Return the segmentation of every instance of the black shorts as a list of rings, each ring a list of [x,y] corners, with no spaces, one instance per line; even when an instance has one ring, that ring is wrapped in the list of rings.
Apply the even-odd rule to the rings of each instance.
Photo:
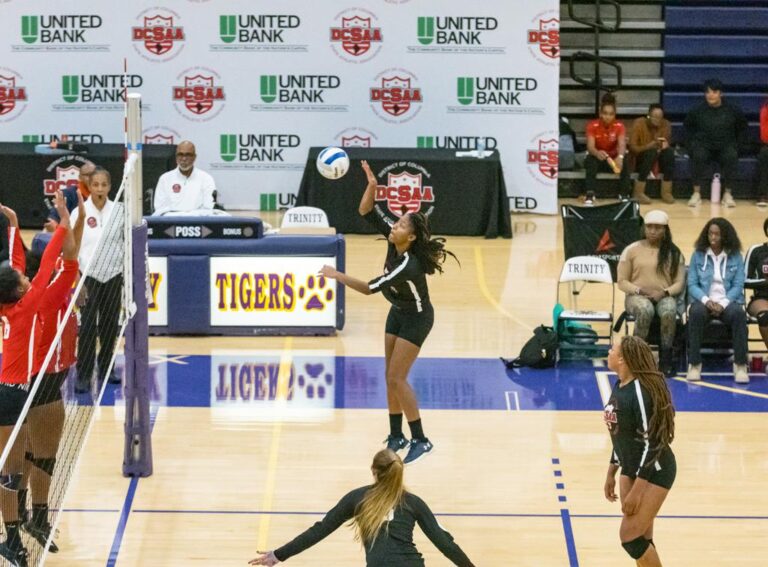
[[[676,460],[674,454],[671,449],[668,448],[661,452],[658,461],[651,465],[653,471],[647,482],[669,490],[673,486],[676,476]],[[635,479],[634,475],[625,475]],[[622,468],[622,475],[624,473]]]
[[[391,307],[386,321],[385,332],[391,334],[408,341],[419,347],[421,347],[426,339],[434,323],[434,310],[430,304],[421,313],[411,312],[406,312],[394,306]]]
[[[68,375],[69,369],[55,373],[47,373],[43,375],[40,386],[34,396],[31,406],[32,408],[37,407],[58,401],[62,399],[62,394],[61,389]],[[37,375],[32,377],[31,384],[34,385]]]
[[[15,425],[21,415],[23,408],[28,396],[28,384],[12,384],[0,383],[0,426],[11,426]]]

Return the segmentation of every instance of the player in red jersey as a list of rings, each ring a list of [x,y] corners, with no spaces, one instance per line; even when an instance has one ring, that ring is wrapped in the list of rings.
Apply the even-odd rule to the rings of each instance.
[[[586,130],[587,144],[587,154],[584,161],[585,173],[585,200],[591,205],[597,185],[596,177],[599,172],[620,174],[618,197],[628,197],[630,190],[629,169],[625,163],[626,143],[626,132],[623,124],[616,119],[616,105],[615,98],[610,93],[606,93],[601,100],[600,113],[599,118],[588,123]]]
[[[29,390],[29,378],[33,367],[37,313],[46,293],[65,239],[69,231],[70,220],[63,195],[58,191],[55,200],[55,206],[61,217],[61,221],[43,255],[37,275],[31,282],[23,273],[12,267],[0,267],[0,317],[3,323],[3,355],[0,373],[0,447],[5,448],[15,425],[21,416]],[[0,544],[0,555],[14,565],[22,567],[27,565],[27,553],[19,535],[20,521],[18,514],[18,489],[22,483],[23,452],[27,433],[24,425],[11,450],[0,474],[0,506],[7,535],[6,540]],[[18,233],[18,221],[14,212],[5,206],[1,209],[9,221],[9,236],[11,265],[22,265],[25,251]]]

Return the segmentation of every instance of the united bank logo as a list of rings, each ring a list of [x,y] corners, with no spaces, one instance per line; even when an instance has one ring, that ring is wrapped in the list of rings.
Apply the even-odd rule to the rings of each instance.
[[[341,78],[336,75],[260,75],[259,80],[259,97],[260,101],[251,105],[251,111],[288,112],[348,112],[348,105],[332,102],[341,99],[338,91],[341,85]]]
[[[559,154],[559,142],[557,134],[551,131],[541,133],[532,139],[526,152],[526,162],[529,173],[536,181],[550,187],[556,180],[558,176]]]
[[[388,122],[395,123],[407,122],[413,118],[420,112],[423,101],[422,91],[418,84],[418,78],[412,73],[403,69],[391,69],[379,74],[374,80],[374,84],[369,91],[369,99],[374,113],[381,118]]]
[[[330,43],[333,50],[341,59],[353,63],[361,63],[371,60],[381,51],[383,38],[381,29],[378,25],[378,17],[370,11],[362,9],[351,9],[339,13],[334,19],[334,25],[330,29]]]
[[[176,57],[184,48],[186,41],[185,28],[179,24],[181,19],[177,13],[167,9],[155,7],[140,13],[136,19],[136,23],[131,30],[131,38],[134,49],[145,59],[156,62],[168,61]]]
[[[286,52],[308,52],[308,44],[300,43],[301,35],[301,18],[294,14],[229,14],[219,16],[219,35],[220,43],[210,45],[211,51]]]
[[[428,215],[433,212],[435,200],[434,188],[429,182],[431,175],[428,170],[418,163],[402,161],[390,164],[381,170],[377,175],[378,179],[386,180],[384,184],[377,185],[375,196],[376,202],[384,204],[390,215],[396,219],[408,213],[422,212]]]
[[[96,14],[46,14],[44,15],[22,15],[20,22],[20,36],[22,43],[11,46],[13,51],[24,51],[29,52],[42,51],[109,52],[111,47],[107,44],[96,44],[94,36],[103,25],[103,20],[101,16]]]
[[[56,111],[124,111],[125,93],[129,89],[140,89],[144,83],[143,76],[134,74],[92,74],[90,75],[62,75],[61,80],[61,93],[62,99],[66,104],[54,104],[52,108]],[[143,105],[145,110],[149,109],[147,105]]]
[[[271,211],[271,212],[290,209],[295,206],[298,197],[293,193],[283,192],[278,193],[264,193],[260,194],[260,211]]]
[[[65,144],[69,143],[84,144],[92,144],[103,143],[103,137],[101,134],[79,133],[72,133],[68,134],[26,134],[22,135],[22,143],[49,144]]]
[[[537,60],[549,66],[559,65],[560,57],[560,25],[559,14],[555,11],[547,11],[536,16],[531,23],[530,27],[527,31],[527,42],[530,54]]]
[[[225,90],[220,77],[215,71],[205,68],[196,67],[185,70],[177,76],[176,83],[172,88],[172,100],[178,113],[189,120],[197,122],[209,121],[217,116],[223,108],[226,100]]]
[[[461,113],[483,113],[544,114],[543,108],[534,106],[537,100],[530,94],[536,92],[538,88],[538,81],[532,77],[458,77],[456,82],[457,88],[456,92],[457,100],[461,106],[448,106],[448,112]]]
[[[16,72],[10,69],[0,67],[0,122],[9,122],[14,120],[24,112],[28,101],[27,90],[22,76]]]
[[[419,16],[416,20],[416,38],[419,44],[408,46],[407,51],[414,53],[476,54],[506,54],[506,47],[502,45],[493,46],[488,43],[498,36],[499,24],[498,19],[493,17],[459,16]]]
[[[416,147],[428,149],[451,149],[463,151],[469,151],[478,149],[482,145],[488,150],[495,150],[498,146],[498,141],[495,137],[489,136],[466,136],[456,135],[454,136],[417,136],[417,140]]]
[[[306,150],[302,148],[302,141],[300,135],[288,133],[259,133],[237,134],[219,134],[220,162],[211,164],[212,169],[241,170],[304,170]]]

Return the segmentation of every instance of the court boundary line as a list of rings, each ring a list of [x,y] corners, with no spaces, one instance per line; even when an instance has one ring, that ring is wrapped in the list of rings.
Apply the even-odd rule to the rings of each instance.
[[[475,258],[475,263],[477,274],[478,285],[482,294],[492,307],[515,323],[529,331],[532,332],[534,328],[525,323],[500,305],[493,296],[487,286],[485,275],[481,248],[478,246],[474,246]]]

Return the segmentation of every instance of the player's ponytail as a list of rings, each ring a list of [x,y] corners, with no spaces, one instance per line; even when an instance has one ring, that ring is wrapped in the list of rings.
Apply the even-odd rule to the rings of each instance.
[[[448,255],[452,256],[460,265],[460,263],[453,253],[445,249],[445,238],[432,238],[427,216],[420,212],[418,213],[412,213],[408,215],[416,239],[411,244],[409,250],[420,262],[426,273],[431,275],[437,272],[442,273],[442,266]]]
[[[670,393],[663,375],[657,368],[652,352],[647,343],[638,337],[626,336],[621,339],[621,350],[622,356],[630,372],[651,395],[653,410],[648,427],[649,442],[652,449],[662,449],[670,445],[674,438],[674,418],[675,412],[672,402]]]
[[[389,520],[390,513],[400,505],[405,491],[403,480],[403,462],[397,454],[387,448],[378,452],[374,457],[371,468],[376,477],[376,481],[372,488],[368,491],[356,509],[353,522],[356,529],[356,536],[364,545],[372,547],[378,534],[385,522]]]

